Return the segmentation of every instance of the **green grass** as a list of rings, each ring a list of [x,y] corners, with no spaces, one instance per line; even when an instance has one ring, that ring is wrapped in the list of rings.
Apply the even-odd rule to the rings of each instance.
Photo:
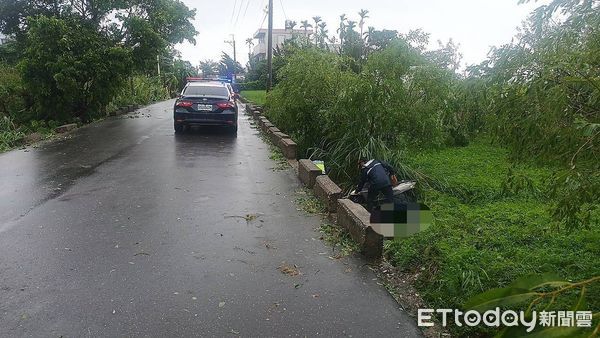
[[[432,180],[437,189],[458,197],[464,202],[479,204],[496,200],[513,192],[512,195],[538,195],[544,188],[552,173],[551,169],[524,165],[511,165],[507,158],[508,152],[504,149],[479,140],[471,143],[468,147],[459,147],[447,148],[440,151],[433,150],[420,152],[407,159],[408,164],[413,168],[423,173]],[[527,181],[523,183],[523,187],[517,193],[513,191],[519,179]],[[509,177],[513,177],[512,184],[507,182]],[[531,184],[525,188],[526,183]]]
[[[28,144],[30,141],[35,142],[51,138],[55,135],[54,130],[59,124],[55,121],[47,121],[32,120],[25,124],[18,124],[11,118],[7,116],[0,117],[0,153]],[[36,137],[28,138],[35,135],[32,134],[37,134]]]
[[[409,156],[405,160],[413,168],[423,173],[433,181],[432,187],[422,189],[421,197],[432,210],[434,217],[433,224],[428,230],[411,237],[387,242],[385,246],[386,255],[391,262],[404,270],[419,273],[417,288],[432,308],[461,308],[467,299],[485,290],[505,286],[517,278],[528,274],[553,272],[569,280],[580,281],[600,274],[600,268],[597,263],[600,259],[600,215],[596,212],[588,229],[578,229],[572,232],[558,229],[552,224],[550,202],[544,193],[547,178],[552,174],[551,169],[525,165],[510,167],[506,152],[501,148],[489,145],[483,142],[476,142],[466,147],[423,152]],[[587,298],[588,308],[597,311],[600,307],[600,282],[588,289]],[[490,333],[467,328],[449,327],[456,336],[475,336]],[[557,309],[568,310],[567,302],[574,299],[562,299],[554,305]],[[515,184],[515,177],[521,177],[528,184]]]
[[[324,241],[333,247],[334,252],[337,250],[335,257],[339,258],[347,256],[359,251],[359,246],[353,240],[348,232],[344,228],[325,223],[320,226],[318,230],[321,235],[320,239]]]
[[[252,102],[260,105],[264,105],[266,101],[266,91],[262,90],[253,90],[249,91],[243,91],[241,92],[241,96]]]
[[[353,240],[348,232],[343,227],[337,226],[324,222],[317,229],[320,234],[320,239],[324,241],[329,245],[332,246],[332,258],[338,259],[359,251],[358,245]],[[301,211],[311,214],[319,214],[323,216],[326,215],[326,209],[324,204],[319,199],[314,196],[310,190],[304,188],[296,192],[297,196],[295,201]]]
[[[296,198],[296,202],[300,208],[302,210],[308,213],[315,214],[324,214],[326,211],[325,207],[321,201],[313,195],[310,191],[311,190],[303,189],[296,192],[298,196]]]

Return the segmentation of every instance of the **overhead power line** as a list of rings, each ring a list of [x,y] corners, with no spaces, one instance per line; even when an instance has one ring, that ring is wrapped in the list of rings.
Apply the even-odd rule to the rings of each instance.
[[[238,21],[244,5],[244,0],[241,0],[240,7],[239,5],[238,11],[234,25],[234,28],[237,28]]]
[[[242,20],[243,22],[246,16],[247,11],[250,3],[250,0],[248,0],[246,7],[244,11],[243,17]]]
[[[288,18],[285,10],[283,4],[282,0],[279,0],[282,10],[283,13],[286,21],[288,20]]]
[[[264,14],[264,15],[261,21],[261,24],[259,25],[259,29],[263,27],[265,21],[268,15],[268,11],[265,11],[263,8]]]
[[[230,27],[233,22],[233,18],[235,14],[235,9],[237,6],[237,0],[235,0],[234,5],[233,7],[231,16],[230,21]]]

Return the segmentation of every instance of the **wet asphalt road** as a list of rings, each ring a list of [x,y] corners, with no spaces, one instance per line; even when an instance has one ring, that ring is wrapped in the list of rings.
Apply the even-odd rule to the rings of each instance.
[[[189,336],[386,336],[409,337],[421,335],[413,322],[398,306],[359,258],[331,259],[331,249],[318,239],[319,218],[298,210],[299,184],[292,169],[274,171],[268,147],[258,136],[247,117],[240,115],[240,128],[237,138],[223,132],[198,130],[174,136],[171,115],[172,100],[141,109],[137,118],[120,117],[87,126],[72,133],[70,138],[33,148],[0,154],[0,337]],[[297,266],[301,274],[290,277],[277,269],[282,265]],[[255,214],[257,218],[248,222],[240,216]]]

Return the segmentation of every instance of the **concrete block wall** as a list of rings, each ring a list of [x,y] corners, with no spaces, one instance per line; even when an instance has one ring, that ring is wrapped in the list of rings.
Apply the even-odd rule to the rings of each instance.
[[[355,242],[358,243],[362,253],[368,258],[373,259],[381,257],[383,252],[383,241],[384,237],[380,234],[376,233],[370,225],[370,214],[364,207],[347,199],[338,199],[337,218],[338,224],[346,228]]]
[[[281,138],[279,141],[278,146],[281,148],[282,152],[286,158],[286,159],[291,160],[295,160],[297,155],[297,144],[292,140],[288,138]]]
[[[290,136],[280,131],[275,131],[269,134],[269,135],[271,142],[275,145],[279,145],[279,140],[284,139],[289,139],[290,137]]]
[[[333,213],[337,211],[337,200],[341,198],[342,193],[342,189],[338,186],[326,175],[318,175],[315,180],[315,184],[313,190],[314,195],[322,201],[326,207],[327,211]]]
[[[311,160],[307,159],[300,159],[298,164],[299,166],[298,175],[301,181],[310,189],[312,189],[316,181],[316,176],[323,175],[322,170],[317,167]]]
[[[280,131],[277,127],[273,126],[273,127],[268,128],[267,133],[268,134],[270,135],[276,132],[280,132]]]

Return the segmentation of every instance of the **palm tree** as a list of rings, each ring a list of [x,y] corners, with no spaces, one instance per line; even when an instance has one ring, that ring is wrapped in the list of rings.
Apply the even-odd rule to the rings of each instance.
[[[224,76],[230,76],[240,72],[244,69],[243,68],[240,63],[235,61],[228,53],[222,52],[221,60],[217,65],[216,69],[217,69],[219,75]]]
[[[345,14],[341,14],[343,15],[340,15],[340,24],[337,30],[336,30],[339,35],[340,41],[340,45],[343,44],[345,30],[346,28],[345,22],[347,19]]]
[[[375,30],[376,29],[372,26],[369,26],[367,31],[364,34],[364,38],[365,42],[367,41],[371,42],[372,36]]]
[[[323,47],[325,44],[326,40],[328,36],[328,31],[326,28],[327,24],[326,22],[322,22],[318,24],[319,30],[318,38],[319,42],[319,45]]]
[[[306,38],[308,35],[308,28],[312,28],[312,25],[308,23],[308,20],[303,20],[302,22],[301,20],[301,25],[300,27],[304,29],[304,34]]]
[[[292,20],[288,20],[290,21],[286,21],[286,29],[292,30],[293,32],[293,30],[297,24],[297,22]]]
[[[351,20],[349,20],[346,26],[347,32],[352,31],[353,31],[353,30],[356,26],[356,22]]]
[[[360,18],[361,18],[359,22],[360,34],[361,38],[363,35],[363,33],[364,19],[369,17],[368,15],[369,11],[364,9],[361,9],[358,14],[359,14]]]
[[[219,66],[219,63],[212,60],[206,60],[204,61],[200,61],[199,66],[199,70],[202,72],[202,76],[208,76],[215,75],[217,74],[217,70]]]
[[[317,44],[318,30],[318,25],[322,20],[323,19],[319,16],[315,16],[312,18],[315,23],[314,30],[315,28],[315,33],[314,31],[315,37],[315,45]]]
[[[253,39],[251,38],[247,38],[245,41],[249,48],[249,59],[251,58],[252,52],[252,48],[254,44]]]

